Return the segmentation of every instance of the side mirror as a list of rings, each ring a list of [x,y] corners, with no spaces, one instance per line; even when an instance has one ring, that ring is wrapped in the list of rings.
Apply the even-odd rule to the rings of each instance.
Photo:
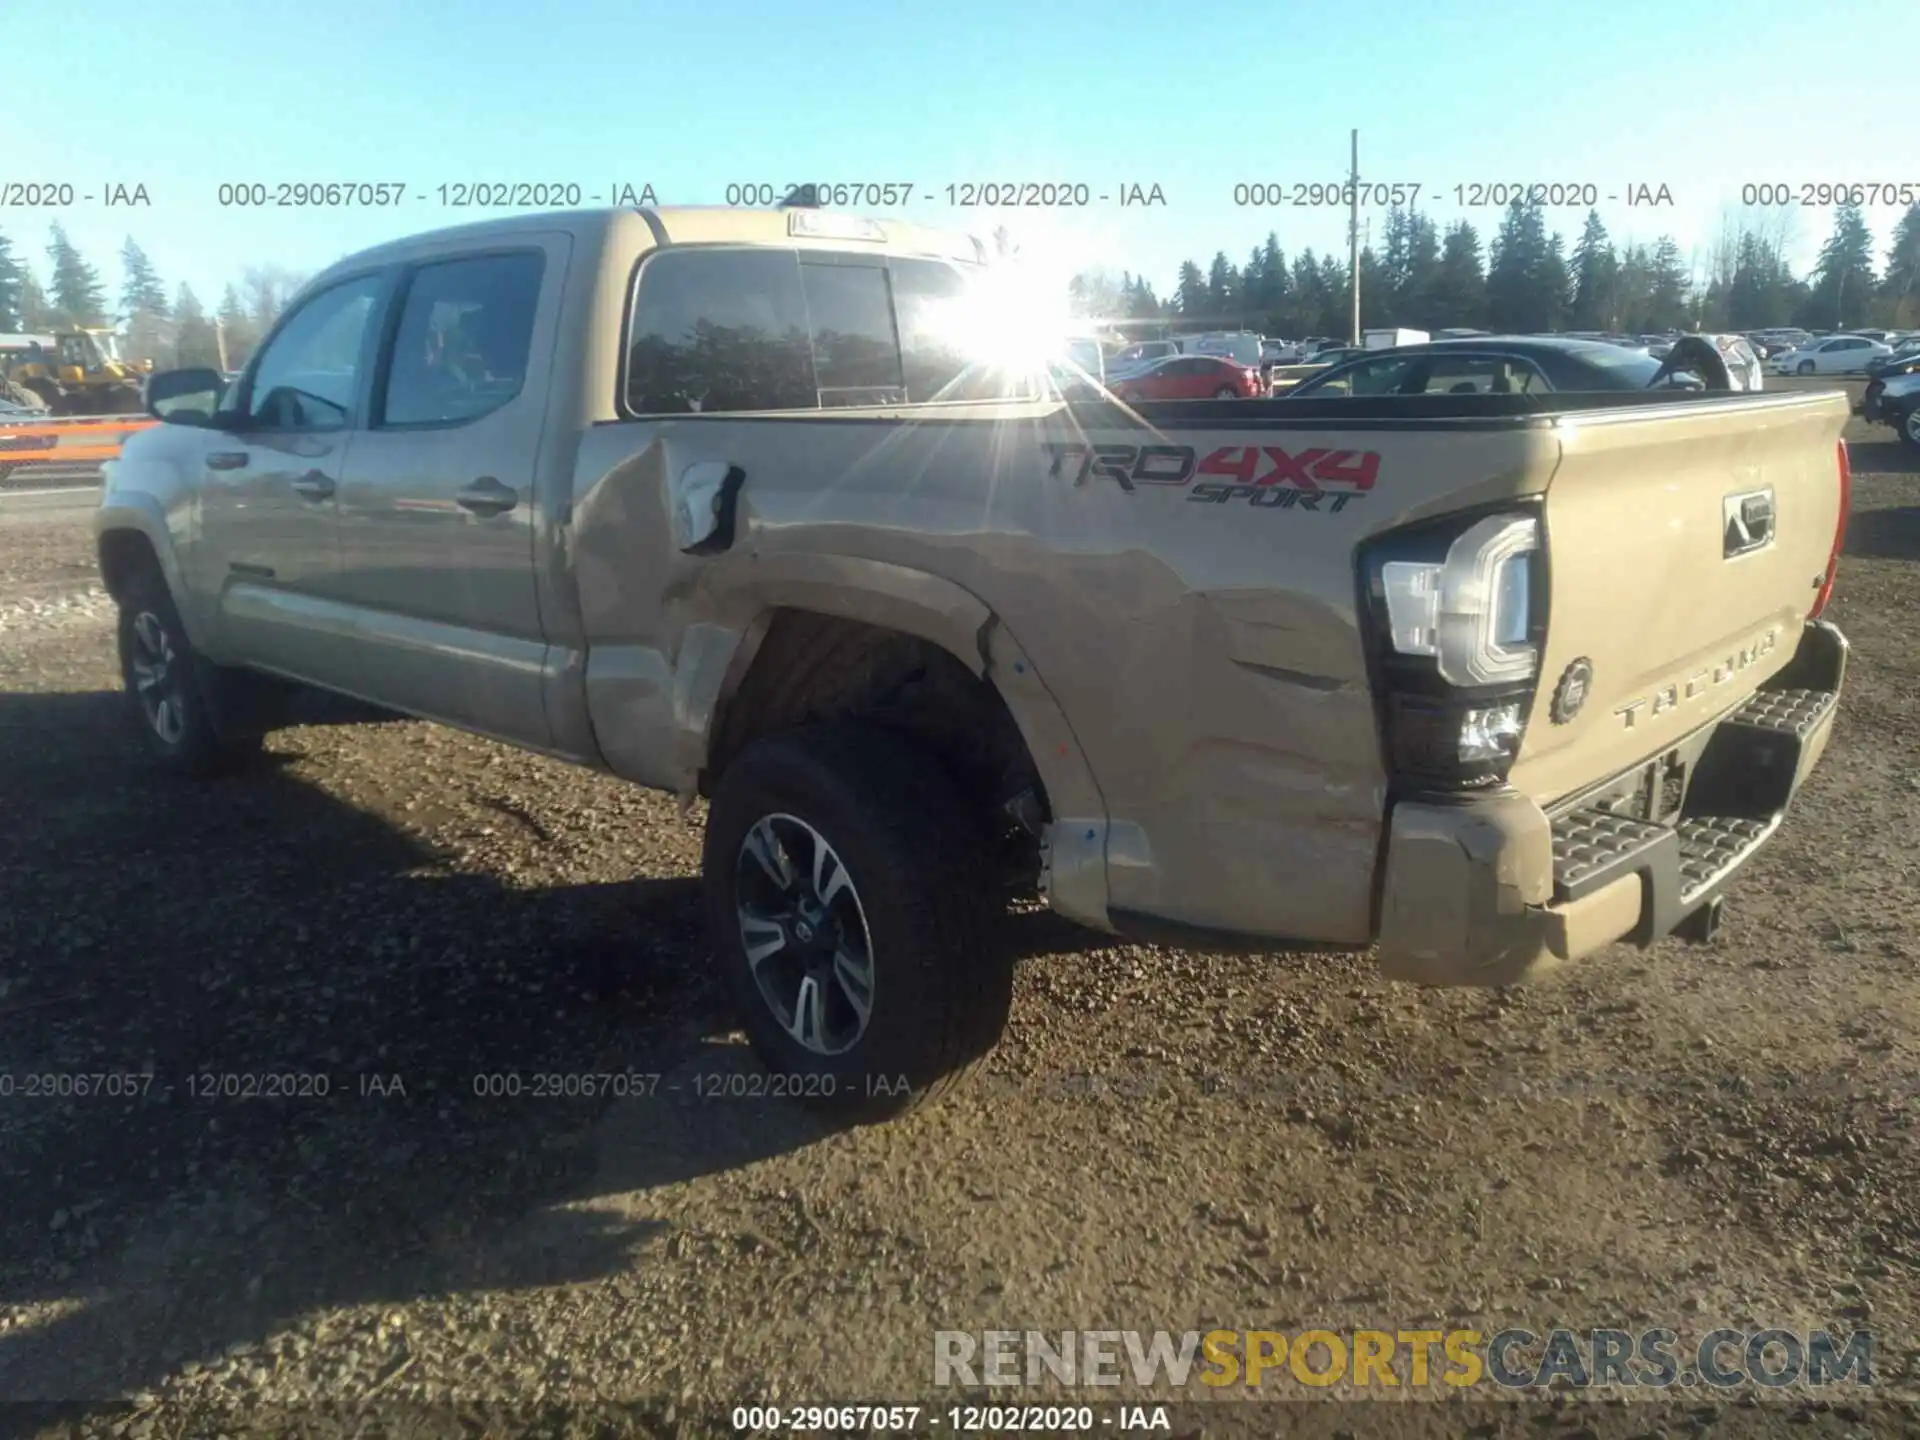
[[[151,375],[146,384],[145,406],[149,414],[162,421],[205,425],[214,413],[227,384],[218,371],[208,368],[185,368]]]

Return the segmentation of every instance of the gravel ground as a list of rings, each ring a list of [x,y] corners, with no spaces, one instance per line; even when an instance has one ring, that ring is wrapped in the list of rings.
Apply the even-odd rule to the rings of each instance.
[[[577,1433],[705,1433],[714,1404],[927,1397],[935,1329],[1472,1326],[1873,1330],[1876,1408],[1796,1397],[1687,1404],[1211,1406],[1204,1433],[1587,1434],[1920,1433],[1920,914],[1912,839],[1920,833],[1919,465],[1856,422],[1854,515],[1834,613],[1856,649],[1835,741],[1785,831],[1737,888],[1718,944],[1613,950],[1557,980],[1509,992],[1430,992],[1382,985],[1363,956],[1231,956],[1108,944],[1036,914],[1008,918],[1024,958],[1010,1036],[969,1091],[895,1125],[836,1131],[779,1101],[709,1097],[756,1074],[707,974],[695,884],[701,817],[623,784],[422,723],[308,724],[276,734],[264,772],[192,789],[146,767],[120,710],[109,609],[96,591],[83,512],[0,510],[0,1084],[0,1400],[40,1403],[34,1423],[151,1436],[220,1432],[294,1433],[353,1401],[394,1433],[510,1433],[547,1426],[507,1402],[640,1402]],[[531,1098],[540,1075],[630,1074],[625,1096]],[[30,1094],[36,1076],[127,1076],[135,1094]],[[233,1098],[226,1077],[262,1076],[289,1095]],[[517,1076],[518,1098],[475,1092]]]

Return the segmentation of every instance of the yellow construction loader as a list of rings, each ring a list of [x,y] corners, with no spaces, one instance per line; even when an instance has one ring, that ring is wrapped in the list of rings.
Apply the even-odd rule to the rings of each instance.
[[[0,378],[40,396],[54,416],[131,414],[142,411],[142,388],[153,363],[122,360],[115,331],[104,328],[77,328],[43,335],[0,336]]]

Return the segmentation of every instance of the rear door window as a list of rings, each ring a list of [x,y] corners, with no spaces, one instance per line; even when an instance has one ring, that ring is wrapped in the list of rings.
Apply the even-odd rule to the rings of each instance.
[[[633,308],[625,386],[628,411],[643,415],[813,409],[820,405],[798,256],[791,249],[668,249],[654,255],[644,263]]]

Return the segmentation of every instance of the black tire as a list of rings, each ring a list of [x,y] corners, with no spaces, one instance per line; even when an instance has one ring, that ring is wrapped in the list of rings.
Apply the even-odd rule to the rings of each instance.
[[[245,702],[256,692],[250,676],[220,669],[203,660],[193,651],[162,575],[148,567],[129,580],[119,606],[118,647],[128,703],[150,752],[165,769],[198,779],[227,772],[258,756],[267,728]]]
[[[1215,391],[1212,398],[1217,400],[1224,399],[1235,399],[1240,398],[1238,392],[1232,388],[1223,386]]]
[[[1803,361],[1798,363],[1796,370],[1797,376],[1806,377],[1815,374],[1816,369],[1815,363],[1811,361]]]
[[[860,1122],[895,1117],[950,1090],[988,1053],[1004,1031],[1012,998],[1011,958],[993,932],[995,889],[988,835],[976,810],[938,762],[890,732],[859,723],[809,725],[755,741],[723,772],[709,810],[703,863],[708,916],[716,956],[756,1052],[787,1093],[820,1110]],[[829,905],[841,943],[823,942],[835,954],[860,951],[858,928],[865,934],[867,1014],[860,1018],[834,961],[817,954],[823,941],[802,920],[766,921],[783,893],[771,874],[755,871],[746,846],[763,822],[778,834],[787,869],[801,873],[800,890],[811,888],[809,834],[822,838],[851,882]],[[838,1021],[844,1048],[805,1044],[786,1027],[813,972],[821,1021]],[[778,1014],[748,958],[743,913],[783,936],[759,969],[775,993],[790,976],[796,999]],[[823,1042],[834,1040],[824,1023],[814,1029]]]

